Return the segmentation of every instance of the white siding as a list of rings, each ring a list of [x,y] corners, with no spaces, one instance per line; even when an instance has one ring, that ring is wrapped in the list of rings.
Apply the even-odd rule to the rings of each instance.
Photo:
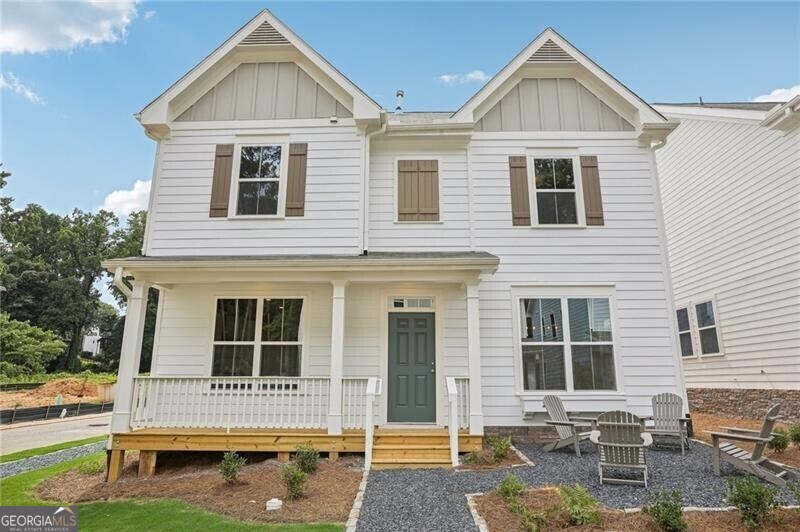
[[[155,184],[156,188],[147,253],[152,256],[199,255],[257,255],[326,253],[356,255],[359,251],[361,158],[362,140],[355,127],[346,125],[265,129],[261,127],[240,125],[237,129],[212,129],[174,128],[169,139],[162,141],[160,167]],[[308,148],[305,216],[282,219],[233,219],[208,217],[216,145],[236,143],[237,135],[272,134],[289,137],[291,142],[308,142]]]
[[[697,302],[715,295],[721,332],[722,356],[701,358],[685,358],[683,362],[687,387],[800,389],[800,131],[788,135],[762,127],[755,122],[686,118],[670,136],[667,146],[657,153],[676,305]]]
[[[615,340],[615,355],[621,357],[622,375],[616,375],[626,397],[620,406],[642,414],[649,413],[651,396],[661,392],[681,393],[680,377],[674,356],[665,280],[666,274],[656,216],[656,196],[647,150],[638,147],[634,138],[614,140],[491,140],[491,133],[474,137],[472,148],[476,248],[490,252],[502,258],[498,271],[482,283],[480,305],[484,413],[487,425],[518,425],[522,423],[520,401],[514,392],[516,388],[512,323],[519,316],[512,308],[510,286],[540,283],[571,285],[589,283],[614,283],[619,336]],[[511,225],[508,155],[525,155],[526,148],[578,147],[582,155],[596,155],[598,159],[606,226],[577,229],[538,229]],[[576,410],[597,411],[597,404],[589,400],[572,402]]]
[[[369,250],[374,251],[449,251],[469,249],[469,203],[466,166],[466,148],[445,147],[441,149],[432,148],[436,142],[410,143],[396,140],[391,142],[373,142],[370,155],[369,224]],[[440,210],[439,222],[397,222],[396,196],[397,192],[396,169],[397,159],[426,159],[439,158]]]

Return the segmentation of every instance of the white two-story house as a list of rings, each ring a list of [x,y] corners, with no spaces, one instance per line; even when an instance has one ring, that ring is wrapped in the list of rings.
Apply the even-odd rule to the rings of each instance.
[[[262,12],[136,115],[157,149],[143,255],[105,262],[129,300],[112,434],[112,479],[126,449],[140,449],[150,465],[153,451],[207,449],[291,451],[298,441],[309,441],[335,458],[340,451],[366,452],[368,464],[451,463],[457,452],[476,448],[486,431],[522,433],[542,427],[544,394],[558,394],[571,412],[600,412],[618,409],[647,414],[653,394],[670,391],[684,396],[653,151],[675,126],[553,30],[544,31],[459,109],[448,113],[387,112],[269,12]],[[147,292],[151,286],[160,291],[151,375],[136,376]],[[400,433],[408,443],[417,433],[444,441],[417,455],[388,444]]]

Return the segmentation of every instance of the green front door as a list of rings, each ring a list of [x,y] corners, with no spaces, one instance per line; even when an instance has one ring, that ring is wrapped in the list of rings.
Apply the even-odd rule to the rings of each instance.
[[[435,422],[435,393],[436,387],[434,313],[403,313],[389,313],[388,394],[388,422]]]

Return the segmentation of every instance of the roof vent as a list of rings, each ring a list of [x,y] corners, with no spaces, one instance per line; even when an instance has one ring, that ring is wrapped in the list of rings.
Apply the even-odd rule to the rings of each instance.
[[[574,58],[571,56],[555,43],[549,39],[525,62],[530,63],[553,63],[576,62]]]
[[[269,22],[265,21],[238,44],[247,46],[282,45],[290,44],[288,40],[272,26]]]
[[[402,106],[404,98],[404,91],[402,90],[397,90],[396,95],[396,103],[395,114],[401,114],[403,113]]]

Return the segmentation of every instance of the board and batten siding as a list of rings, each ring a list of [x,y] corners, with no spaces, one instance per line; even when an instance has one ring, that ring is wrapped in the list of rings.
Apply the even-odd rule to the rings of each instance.
[[[670,135],[668,144],[657,155],[676,306],[706,301],[710,295],[716,298],[722,356],[684,357],[683,364],[687,386],[698,388],[755,388],[800,389],[800,132],[796,130],[788,135],[762,127],[756,122],[681,117],[681,125]]]
[[[355,126],[347,124],[281,128],[263,128],[252,122],[241,121],[234,130],[229,126],[200,128],[175,125],[169,138],[161,141],[159,166],[155,182],[155,200],[151,210],[152,223],[147,240],[147,254],[152,256],[211,255],[221,256],[295,254],[358,254],[360,229],[362,141]],[[281,218],[209,218],[209,210],[216,145],[248,141],[248,134],[261,136],[270,134],[293,143],[308,143],[308,150],[304,216]]]
[[[508,139],[506,134],[477,133],[473,138],[471,148],[475,248],[501,257],[498,271],[480,284],[481,352],[484,417],[487,426],[523,425],[520,398],[516,395],[515,354],[512,320],[519,320],[518,309],[512,308],[511,287],[545,283],[568,286],[590,283],[614,284],[617,313],[618,337],[614,339],[615,357],[621,357],[622,375],[616,375],[625,395],[618,407],[642,414],[650,413],[652,396],[661,392],[682,393],[679,368],[675,355],[666,283],[667,272],[657,218],[656,193],[648,150],[638,147],[634,135],[622,133],[616,138],[607,137],[587,140],[585,136],[548,140],[530,138]],[[581,155],[597,155],[606,225],[571,229],[547,229],[512,225],[508,159],[510,155],[525,155],[527,149],[577,148]],[[578,409],[589,412],[598,410],[590,398],[578,404]]]

